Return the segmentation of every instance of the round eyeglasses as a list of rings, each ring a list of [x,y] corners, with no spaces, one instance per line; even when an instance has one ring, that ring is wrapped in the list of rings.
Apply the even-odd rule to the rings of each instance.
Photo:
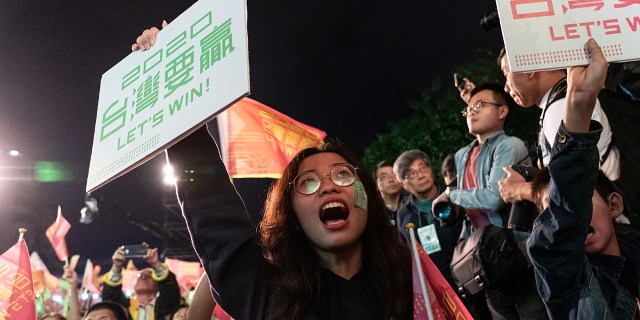
[[[477,114],[485,105],[504,106],[504,104],[500,104],[491,102],[482,101],[478,101],[472,105],[466,107],[461,110],[461,112],[462,116],[466,118],[471,112],[472,111]]]
[[[323,178],[329,176],[331,181],[337,186],[344,187],[352,185],[355,181],[357,168],[345,163],[346,164],[336,164],[332,169],[330,173],[325,175],[319,176],[315,171],[308,171],[298,174],[290,184],[292,184],[297,192],[306,195],[310,195],[316,192],[320,187],[322,177]]]

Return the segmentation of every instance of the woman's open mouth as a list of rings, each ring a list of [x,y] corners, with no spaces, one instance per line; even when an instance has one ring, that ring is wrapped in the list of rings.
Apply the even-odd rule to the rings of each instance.
[[[349,211],[347,207],[342,203],[337,201],[333,201],[325,204],[320,211],[320,219],[322,223],[329,227],[336,227],[340,226],[345,223],[349,216]]]

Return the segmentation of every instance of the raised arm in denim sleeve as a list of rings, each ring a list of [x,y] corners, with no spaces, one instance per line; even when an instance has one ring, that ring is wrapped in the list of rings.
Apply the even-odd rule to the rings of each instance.
[[[464,208],[473,209],[480,209],[496,211],[502,207],[504,203],[500,195],[498,183],[501,179],[505,178],[506,174],[502,168],[516,163],[527,157],[528,153],[524,143],[519,139],[515,137],[507,137],[498,143],[493,153],[491,161],[491,168],[486,183],[483,187],[480,181],[480,188],[467,190],[457,189],[450,192],[450,200]],[[483,173],[478,172],[479,175]]]
[[[549,187],[549,206],[535,220],[533,230],[527,242],[527,248],[534,267],[538,291],[544,302],[553,319],[566,319],[575,318],[576,314],[568,314],[577,310],[567,306],[576,306],[579,300],[583,274],[586,261],[584,246],[592,214],[592,197],[597,178],[599,158],[597,144],[602,128],[598,122],[592,121],[588,133],[570,133],[562,123],[556,136],[549,168],[551,176]]]
[[[265,271],[267,264],[261,253],[256,232],[247,213],[243,202],[230,180],[215,143],[204,126],[167,150],[168,161],[178,175],[177,190],[178,200],[190,234],[193,245],[209,277],[215,299],[225,311],[237,319],[267,319],[269,290],[265,280]]]

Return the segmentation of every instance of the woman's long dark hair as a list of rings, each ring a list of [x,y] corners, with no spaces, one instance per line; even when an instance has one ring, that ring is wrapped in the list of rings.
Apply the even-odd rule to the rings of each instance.
[[[273,283],[275,294],[273,317],[277,319],[296,319],[312,301],[319,288],[321,267],[313,246],[299,226],[292,207],[290,182],[297,176],[300,163],[309,156],[324,152],[330,152],[340,155],[350,164],[358,168],[358,175],[365,188],[368,199],[368,217],[365,229],[361,237],[363,252],[362,269],[371,279],[373,305],[379,307],[381,319],[410,319],[412,315],[412,299],[411,260],[408,248],[400,241],[396,229],[390,226],[383,203],[372,177],[362,166],[360,162],[338,142],[330,142],[319,148],[309,148],[299,152],[285,169],[281,178],[272,185],[266,199],[264,216],[259,228],[264,253],[274,267]]]

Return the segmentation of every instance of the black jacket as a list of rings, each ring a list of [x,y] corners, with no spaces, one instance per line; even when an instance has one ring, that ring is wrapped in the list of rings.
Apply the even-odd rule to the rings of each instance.
[[[157,282],[159,293],[154,306],[154,312],[156,320],[165,320],[164,316],[167,316],[177,309],[180,304],[180,289],[175,276],[172,272],[168,271],[169,273],[166,279]],[[106,301],[111,301],[116,302],[126,307],[128,311],[130,305],[130,299],[125,296],[122,290],[122,285],[111,286],[104,282],[102,290],[102,299]]]

